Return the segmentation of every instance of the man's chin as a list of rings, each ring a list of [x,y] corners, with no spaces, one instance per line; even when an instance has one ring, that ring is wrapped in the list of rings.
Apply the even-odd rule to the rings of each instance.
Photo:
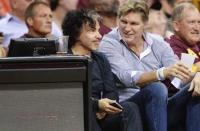
[[[190,41],[189,44],[191,46],[197,45],[196,44],[200,41],[198,40],[193,40],[195,41]]]
[[[94,47],[93,46],[92,51],[94,51],[98,50],[98,47]]]
[[[128,44],[132,43],[134,41],[135,40],[131,38],[127,38],[123,40]]]
[[[92,51],[97,51],[99,49],[97,48],[93,48]]]

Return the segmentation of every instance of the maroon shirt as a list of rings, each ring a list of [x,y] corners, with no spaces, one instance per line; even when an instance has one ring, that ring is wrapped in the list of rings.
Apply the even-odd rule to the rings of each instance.
[[[191,49],[199,58],[196,58],[195,61],[196,62],[200,61],[200,55],[199,57],[200,47],[200,43],[195,45],[195,46],[190,47],[192,46],[190,46],[185,42],[179,38],[174,35],[172,35],[169,39],[167,38],[164,40],[169,43],[175,54],[180,58],[181,58],[181,53],[188,53],[187,49]],[[173,94],[177,92],[179,90],[177,89],[172,85],[170,80],[168,79],[164,81],[165,85],[168,87],[169,93],[170,94],[172,95]]]
[[[172,35],[169,39],[165,39],[165,41],[169,43],[173,50],[176,55],[180,58],[181,58],[181,53],[188,53],[187,49],[191,49],[199,58],[197,58],[195,59],[195,63],[200,61],[200,53],[199,55],[200,49],[200,42],[194,45],[195,46],[190,46],[185,42],[179,38],[174,35]]]
[[[103,37],[106,33],[107,35],[112,29],[108,27],[101,23],[100,24],[100,33]]]
[[[78,10],[79,9],[89,8],[88,7],[89,0],[79,0],[77,6]]]

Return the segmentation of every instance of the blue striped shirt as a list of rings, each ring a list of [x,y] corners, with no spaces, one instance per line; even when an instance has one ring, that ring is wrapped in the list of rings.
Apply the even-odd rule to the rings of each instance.
[[[129,98],[137,92],[140,90],[132,87],[137,87],[136,85],[142,73],[150,71],[156,70],[162,67],[166,67],[173,64],[177,61],[177,58],[173,51],[169,45],[169,44],[165,42],[161,36],[156,35],[148,33],[144,33],[143,36],[145,40],[144,49],[142,53],[141,53],[139,57],[135,55],[133,51],[131,51],[120,35],[118,28],[115,28],[108,34],[104,36],[101,42],[99,49],[102,52],[106,55],[111,65],[112,71],[128,88],[124,89],[121,89],[119,92],[120,97],[120,101],[123,101]]]

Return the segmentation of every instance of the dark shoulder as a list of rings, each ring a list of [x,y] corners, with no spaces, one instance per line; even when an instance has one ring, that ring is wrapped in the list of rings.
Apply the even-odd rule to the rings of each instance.
[[[102,52],[94,51],[92,53],[92,57],[97,57],[102,59],[106,59],[104,54]]]
[[[19,38],[35,38],[35,37],[29,34],[24,34],[24,35]]]
[[[109,62],[106,57],[102,52],[93,51],[92,54],[92,58],[98,62],[98,63],[103,64],[106,66],[108,66]]]

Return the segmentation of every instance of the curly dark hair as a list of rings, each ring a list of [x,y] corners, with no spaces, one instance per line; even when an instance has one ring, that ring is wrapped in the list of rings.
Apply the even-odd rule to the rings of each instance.
[[[67,35],[69,36],[69,40],[68,47],[70,50],[71,48],[78,40],[82,30],[83,26],[83,25],[88,24],[90,28],[95,28],[96,24],[96,20],[99,21],[102,19],[100,17],[95,11],[86,9],[81,9],[79,10],[74,10],[67,13],[63,21],[62,25],[63,35]]]

